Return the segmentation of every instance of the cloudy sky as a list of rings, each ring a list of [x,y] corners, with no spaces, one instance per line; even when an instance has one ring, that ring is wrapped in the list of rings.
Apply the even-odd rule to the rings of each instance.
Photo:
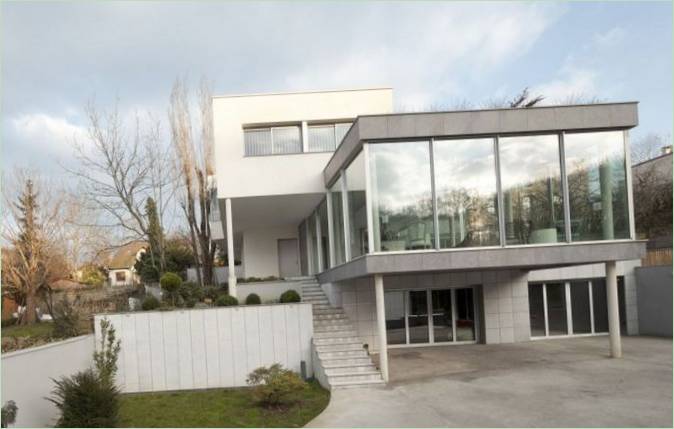
[[[195,83],[203,74],[213,81],[216,94],[379,86],[393,86],[396,106],[400,109],[420,109],[432,105],[448,105],[463,100],[481,101],[511,96],[526,86],[554,101],[577,94],[611,101],[640,100],[640,123],[634,137],[651,133],[671,134],[672,122],[672,6],[670,2],[542,3],[378,2],[257,3],[213,2],[26,3],[1,2],[1,93],[3,167],[30,166],[56,175],[61,173],[57,164],[72,161],[69,141],[84,130],[83,105],[94,96],[100,106],[111,106],[117,98],[122,112],[151,111],[162,119],[165,115],[169,92],[175,76],[188,76]]]

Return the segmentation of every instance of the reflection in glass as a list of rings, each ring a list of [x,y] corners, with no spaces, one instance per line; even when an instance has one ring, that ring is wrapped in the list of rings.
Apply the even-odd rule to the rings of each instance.
[[[469,288],[463,289],[456,289],[455,293],[456,305],[456,341],[475,341],[475,323],[473,297],[473,289]]]
[[[499,245],[499,233],[496,197],[496,175],[493,139],[468,139],[466,140],[437,140],[433,142],[433,153],[440,247],[445,248]]]
[[[335,183],[330,190],[330,195],[332,206],[333,230],[333,238],[335,242],[333,247],[335,254],[335,264],[338,265],[345,262],[345,244],[344,227],[343,208],[341,186],[341,176]]]
[[[605,240],[629,238],[629,230],[624,145],[623,131],[610,131],[612,132],[570,133],[564,135],[566,164],[569,192],[572,240],[576,241]]]
[[[434,235],[432,205],[429,142],[380,143],[369,145],[370,167],[372,194],[371,198],[373,214],[375,251],[395,251],[434,248]]]
[[[410,343],[429,343],[428,314],[427,292],[424,290],[419,291],[409,291],[409,311],[408,316],[409,338]]]
[[[543,292],[542,284],[529,284],[528,288],[529,298],[530,323],[531,333],[532,337],[546,336],[545,325],[545,316]]]
[[[453,326],[452,322],[453,318],[452,313],[451,290],[432,290],[433,326],[434,338],[434,342],[449,342],[453,341]]]
[[[593,279],[592,282],[593,310],[595,329],[595,333],[599,333],[608,332],[608,314],[607,305],[606,286],[605,279]]]
[[[507,244],[520,244],[551,243],[565,240],[561,178],[558,139],[557,135],[546,135],[542,136],[524,136],[499,138],[499,143],[501,178],[503,192],[504,218]]]
[[[352,259],[363,254],[367,253],[367,244],[368,240],[367,225],[367,214],[365,192],[365,158],[364,153],[362,150],[359,155],[355,158],[346,170],[346,179],[348,194],[348,204],[349,226],[351,254]]]
[[[325,198],[319,206],[317,211],[319,216],[321,228],[321,248],[323,267],[324,270],[329,267],[329,242],[327,208],[327,202]]]
[[[567,324],[565,287],[563,283],[546,283],[548,323],[549,335],[568,335]]]
[[[396,291],[394,292],[385,292],[385,312],[386,318],[387,344],[406,344],[405,309],[404,291]]]
[[[573,334],[591,333],[591,316],[588,281],[576,281],[570,283],[571,307],[572,319]]]

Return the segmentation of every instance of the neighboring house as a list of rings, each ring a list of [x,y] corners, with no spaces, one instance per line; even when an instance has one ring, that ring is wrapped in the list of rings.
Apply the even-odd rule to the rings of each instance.
[[[332,306],[341,307],[360,340],[381,355],[380,369],[387,380],[387,348],[444,344],[509,343],[552,337],[610,334],[612,355],[620,356],[620,327],[628,333],[638,333],[634,270],[645,251],[645,244],[635,238],[627,133],[638,124],[636,102],[424,113],[394,113],[391,88],[213,97],[213,103],[218,216],[211,220],[215,237],[226,249],[232,274],[235,259],[241,260],[244,276],[315,276]],[[236,295],[236,276],[229,274],[230,291]],[[322,309],[325,323],[331,311]]]
[[[134,285],[139,283],[140,279],[135,269],[135,264],[148,247],[148,243],[137,241],[125,245],[117,249],[110,259],[107,266],[108,270],[108,279],[110,286]]]

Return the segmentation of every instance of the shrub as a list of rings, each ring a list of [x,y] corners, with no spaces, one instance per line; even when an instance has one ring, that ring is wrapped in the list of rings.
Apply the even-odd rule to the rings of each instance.
[[[253,395],[260,404],[266,406],[276,406],[293,402],[296,399],[295,394],[305,389],[307,385],[298,374],[290,370],[284,368],[279,364],[274,364],[269,367],[260,367],[250,373],[246,381],[250,385],[254,386]]]
[[[234,306],[238,305],[238,300],[234,297],[230,296],[232,295],[225,294],[218,297],[215,304],[219,307],[228,306]]]
[[[246,298],[245,303],[247,305],[256,305],[261,304],[261,301],[260,296],[254,293],[250,293]]]
[[[283,303],[287,303],[300,302],[301,300],[300,296],[297,291],[290,289],[292,290],[288,290],[281,294],[279,302]]]
[[[55,337],[62,338],[67,338],[77,336],[82,332],[82,319],[80,314],[74,303],[70,302],[70,299],[64,298],[54,306],[53,313],[53,333]]]
[[[186,303],[192,300],[192,301],[197,302],[203,300],[204,296],[204,288],[202,288],[195,282],[184,282],[179,289],[179,293],[180,295]]]
[[[208,298],[209,299],[213,302],[217,299],[220,294],[226,290],[223,288],[219,288],[215,286],[206,286],[203,290],[203,294],[204,298]]]
[[[148,311],[155,310],[160,307],[160,302],[155,296],[151,295],[148,295],[142,302],[141,307],[143,311]]]
[[[182,284],[182,279],[178,275],[174,273],[169,272],[161,276],[160,283],[162,290],[166,291],[167,295],[175,306],[176,297],[177,298],[179,294],[179,289]]]
[[[100,320],[101,334],[100,350],[93,353],[93,359],[97,373],[103,380],[114,384],[114,377],[117,371],[117,362],[121,347],[121,340],[116,340],[116,331],[108,319],[104,318]]]
[[[8,425],[16,423],[15,422],[18,411],[18,408],[13,400],[9,400],[2,406],[1,413],[1,418],[2,428],[6,428]]]
[[[61,414],[56,427],[116,427],[117,423],[119,407],[119,393],[114,384],[103,379],[92,368],[68,377],[64,377],[54,381],[56,385],[52,392],[52,396],[49,400],[60,410]]]

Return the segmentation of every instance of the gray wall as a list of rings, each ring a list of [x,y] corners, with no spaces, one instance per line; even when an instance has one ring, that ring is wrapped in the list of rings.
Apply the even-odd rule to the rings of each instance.
[[[55,406],[44,397],[49,397],[54,386],[52,379],[72,375],[93,365],[92,355],[94,350],[94,335],[87,335],[45,345],[9,353],[3,353],[2,360],[2,403],[11,400],[15,401],[18,407],[18,414],[15,427],[45,427],[54,425],[59,414]]]
[[[640,334],[645,335],[672,337],[672,266],[665,266],[643,267],[636,268],[637,294]]]

